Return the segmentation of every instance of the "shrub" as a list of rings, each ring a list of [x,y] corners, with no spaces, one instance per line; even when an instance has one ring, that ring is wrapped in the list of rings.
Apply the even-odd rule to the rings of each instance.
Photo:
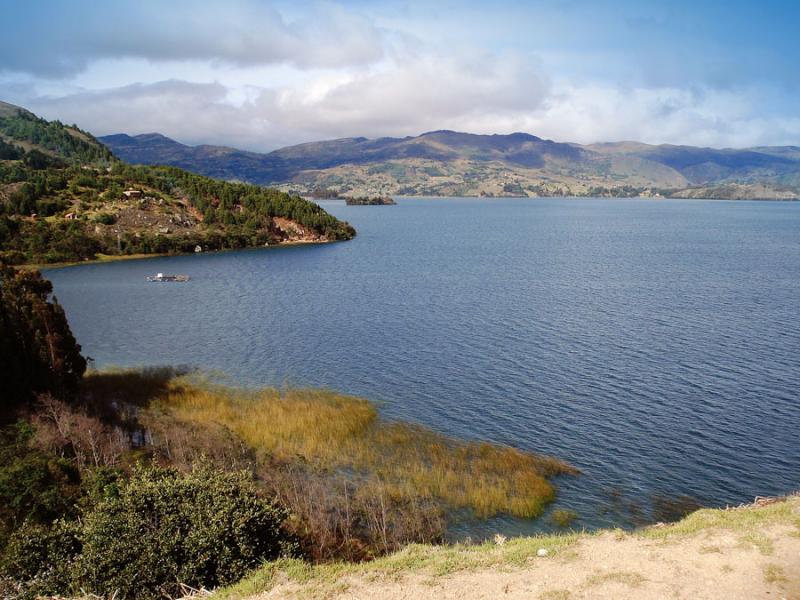
[[[68,456],[81,471],[85,472],[88,467],[114,467],[131,447],[128,435],[122,428],[107,424],[81,407],[77,407],[43,394],[39,399],[36,412],[31,419],[36,429],[36,443],[41,449],[54,455]]]
[[[244,472],[226,473],[202,465],[190,473],[182,474],[173,469],[138,467],[117,495],[101,501],[85,518],[79,578],[82,587],[98,594],[141,599],[178,595],[181,582],[196,588],[232,584],[263,561],[294,552],[294,542],[282,527],[287,514],[284,509],[260,498],[249,475]]]
[[[93,221],[100,224],[109,225],[113,225],[117,220],[117,216],[109,213],[98,213],[93,217]]]
[[[69,521],[58,520],[48,526],[28,522],[12,534],[4,551],[0,571],[0,596],[22,599],[32,599],[57,593],[68,594],[73,591],[72,583],[75,562],[81,548],[78,523]]]
[[[20,526],[25,522],[48,523],[55,518],[71,514],[76,499],[80,496],[80,477],[78,471],[66,459],[39,451],[30,443],[35,432],[27,423],[22,422],[0,429],[0,536]]]

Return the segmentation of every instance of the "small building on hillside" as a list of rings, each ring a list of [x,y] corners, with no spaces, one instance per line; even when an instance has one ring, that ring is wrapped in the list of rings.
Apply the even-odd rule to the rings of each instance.
[[[69,220],[73,220],[77,219],[77,214],[73,212],[71,212],[64,215],[65,219]]]
[[[140,190],[131,189],[123,191],[123,195],[128,199],[138,199],[142,197],[142,193]]]

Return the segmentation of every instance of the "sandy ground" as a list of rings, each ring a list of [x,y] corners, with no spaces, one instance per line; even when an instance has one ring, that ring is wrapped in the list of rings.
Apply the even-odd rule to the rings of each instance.
[[[583,598],[600,599],[657,599],[661,598],[710,599],[737,599],[780,598],[800,600],[800,538],[797,527],[784,524],[768,527],[749,537],[732,531],[701,531],[684,538],[665,541],[611,532],[585,538],[554,556],[528,558],[525,567],[500,567],[487,570],[463,571],[441,576],[412,571],[404,574],[349,575],[322,587],[299,584],[285,580],[257,598],[317,597],[349,599],[411,600],[434,599],[528,599],[559,600]]]

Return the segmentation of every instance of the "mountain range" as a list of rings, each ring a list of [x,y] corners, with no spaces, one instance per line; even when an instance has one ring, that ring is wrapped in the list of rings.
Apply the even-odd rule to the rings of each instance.
[[[481,135],[444,130],[428,132],[415,137],[370,139],[358,137],[307,143],[260,153],[213,145],[188,146],[157,133],[137,135],[116,134],[98,138],[118,156],[131,163],[174,165],[207,176],[272,186],[283,190],[308,194],[319,190],[347,195],[477,196],[655,196],[745,199],[797,199],[800,191],[800,146],[721,149],[673,145],[652,145],[629,141],[585,145],[547,140],[523,132],[504,135]]]

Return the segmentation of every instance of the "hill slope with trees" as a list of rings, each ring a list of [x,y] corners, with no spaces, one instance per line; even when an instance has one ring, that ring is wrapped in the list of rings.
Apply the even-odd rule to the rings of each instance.
[[[0,254],[7,263],[51,263],[94,259],[98,254],[121,255],[189,252],[304,242],[325,242],[350,239],[356,234],[352,227],[334,218],[317,205],[298,196],[253,185],[220,181],[190,173],[176,167],[131,166],[121,161],[90,134],[56,121],[49,122],[13,105],[0,103]]]

